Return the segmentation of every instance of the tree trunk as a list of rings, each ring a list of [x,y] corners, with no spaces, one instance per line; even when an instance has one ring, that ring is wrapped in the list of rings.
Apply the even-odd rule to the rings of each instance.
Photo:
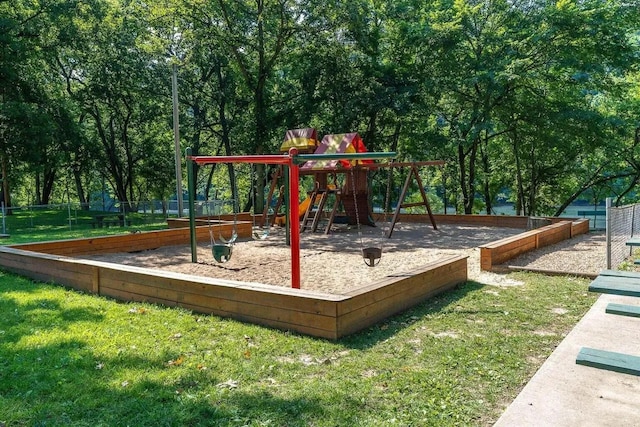
[[[375,151],[377,147],[376,140],[377,116],[377,112],[373,111],[370,116],[367,130],[364,137],[364,140],[367,147],[368,151]],[[396,127],[396,132],[399,132],[398,125]],[[396,138],[398,134],[394,134],[394,138]],[[396,145],[397,147],[397,141],[395,141]]]
[[[516,215],[521,215],[524,207],[524,180],[522,174],[521,162],[520,157],[518,151],[518,146],[517,135],[515,131],[511,137],[511,145],[513,149],[513,153],[515,161],[516,169],[516,183],[517,189],[516,206]]]
[[[475,197],[475,170],[477,158],[478,142],[477,138],[473,140],[471,148],[469,152],[465,154],[462,143],[458,145],[458,149],[460,172],[460,182],[463,194],[463,208],[465,214],[472,214]],[[466,167],[467,159],[468,157],[468,174]]]
[[[47,206],[50,202],[51,195],[55,181],[56,171],[49,168],[45,168],[45,171],[43,175],[43,183],[41,203]]]
[[[35,205],[40,205],[42,204],[41,197],[41,189],[42,185],[41,182],[40,173],[36,171],[35,176]]]
[[[73,168],[73,174],[76,191],[80,205],[82,210],[89,210],[90,206],[86,196],[82,182],[82,178],[79,170]]]
[[[467,180],[467,173],[464,149],[462,143],[458,143],[458,156],[459,178],[459,185],[462,193],[463,203],[463,207],[466,207],[469,196],[467,190],[466,184]],[[456,206],[456,212],[458,212],[458,208]]]
[[[395,182],[393,178],[393,168],[389,168],[388,172],[387,183],[384,206],[384,212],[391,212],[391,201],[394,196],[392,189],[395,188]],[[390,149],[391,152],[397,152],[400,134],[402,126],[401,122],[396,123],[396,124]]]
[[[10,185],[8,175],[9,166],[6,158],[4,155],[0,155],[0,159],[2,176],[2,188],[3,200],[6,211],[4,212],[8,215],[12,215],[13,212],[11,208],[12,206],[11,202],[10,189]]]
[[[483,185],[485,205],[486,209],[486,214],[491,216],[492,210],[492,196],[490,190],[490,177],[491,173],[490,166],[490,162],[488,152],[488,139],[485,131],[485,137],[482,144],[481,149],[481,158],[484,171]]]

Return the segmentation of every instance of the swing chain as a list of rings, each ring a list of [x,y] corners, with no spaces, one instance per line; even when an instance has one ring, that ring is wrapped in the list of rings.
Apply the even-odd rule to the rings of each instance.
[[[237,237],[235,215],[235,209],[234,212],[234,235],[229,242],[223,240],[221,233],[219,237],[225,243],[216,243],[211,222],[211,206],[208,202],[208,225],[211,242],[212,255],[217,262],[222,263],[226,263],[231,259],[233,248],[233,243]],[[218,211],[218,220],[220,226],[221,224],[220,208]],[[215,208],[217,197],[217,190],[214,195],[214,208]]]
[[[384,228],[388,226],[388,218],[389,210],[390,196],[393,174],[393,166],[391,165],[388,169],[387,185],[385,199],[383,209],[384,227],[381,227],[383,237],[390,238]],[[382,246],[384,243],[384,238],[382,241]],[[393,164],[393,159],[390,163]]]
[[[350,171],[352,192],[353,192],[354,207],[360,245],[361,253],[365,264],[370,267],[374,267],[378,265],[381,259],[382,251],[382,247],[364,247],[361,225],[359,216],[359,212],[356,194],[355,178],[353,166],[352,166]]]

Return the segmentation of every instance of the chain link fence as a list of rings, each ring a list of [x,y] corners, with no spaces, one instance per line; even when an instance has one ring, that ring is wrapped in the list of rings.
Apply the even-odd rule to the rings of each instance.
[[[611,199],[607,199],[606,229],[607,241],[607,269],[617,269],[628,257],[632,255],[632,247],[626,245],[627,240],[640,235],[640,204],[629,205],[618,207],[611,206]]]
[[[141,201],[122,203],[117,201],[113,201],[107,205],[100,203],[82,206],[78,203],[18,206],[6,207],[2,204],[1,215],[1,234],[17,233],[42,228],[63,228],[74,229],[99,228],[113,226],[127,227],[166,223],[166,219],[170,217],[178,217],[178,200],[153,200],[151,201]],[[188,216],[188,210],[182,214]]]

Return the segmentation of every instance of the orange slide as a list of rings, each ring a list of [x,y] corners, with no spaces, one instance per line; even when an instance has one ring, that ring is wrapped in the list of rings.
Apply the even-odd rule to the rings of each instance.
[[[299,208],[299,219],[302,219],[309,208],[311,204],[311,197],[307,197],[300,203]]]

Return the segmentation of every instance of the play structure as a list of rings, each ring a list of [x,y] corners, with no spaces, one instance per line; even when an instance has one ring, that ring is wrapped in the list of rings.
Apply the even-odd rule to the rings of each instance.
[[[369,201],[354,202],[353,208],[345,207],[359,191],[368,192],[366,174],[381,168],[405,168],[407,175],[392,218],[383,229],[387,238],[393,231],[392,222],[434,224],[450,224],[527,229],[527,218],[505,216],[414,214],[399,210],[414,206],[403,202],[411,182],[420,184],[419,167],[442,162],[389,162],[395,154],[358,152],[356,136],[346,136],[346,149],[340,148],[345,136],[327,138],[339,144],[334,152],[331,144],[321,153],[315,153],[321,145],[308,140],[317,140],[313,130],[293,130],[286,151],[278,155],[242,156],[192,156],[188,153],[188,169],[195,164],[236,163],[275,165],[279,178],[269,183],[282,188],[285,225],[289,233],[291,268],[291,289],[288,278],[277,286],[255,282],[240,273],[232,279],[224,279],[214,274],[198,276],[171,271],[81,258],[86,255],[144,252],[163,247],[191,245],[191,262],[197,262],[196,244],[212,243],[212,252],[219,251],[217,262],[230,261],[236,239],[259,239],[255,231],[257,216],[248,212],[238,212],[236,202],[231,213],[208,208],[206,215],[195,217],[194,183],[190,182],[189,219],[172,218],[167,221],[170,229],[63,241],[34,243],[0,247],[0,265],[3,269],[38,280],[58,283],[76,289],[119,300],[147,302],[180,307],[200,313],[206,313],[319,337],[337,339],[361,330],[447,290],[467,280],[467,255],[449,255],[428,261],[413,269],[395,266],[387,270],[370,270],[384,273],[379,278],[335,294],[300,288],[300,234],[304,217],[309,209],[318,210],[322,188],[335,193],[327,199],[333,209],[334,196],[342,200],[339,211],[348,218],[352,211],[352,222],[380,221],[385,212],[371,212]],[[559,224],[560,219],[550,219],[554,224],[486,245],[482,251],[482,268],[490,268],[512,256],[517,245],[518,253],[584,232],[588,232],[588,219]],[[313,177],[315,186],[305,200],[299,203],[299,184],[301,176]],[[363,249],[365,264],[379,254],[368,254]],[[429,210],[425,194],[421,190],[423,205]],[[274,264],[263,268],[281,269],[283,264]],[[345,252],[336,254],[342,263]],[[359,170],[362,174],[361,182],[356,181]],[[346,275],[350,267],[341,265]],[[192,180],[193,175],[190,169],[187,177]],[[268,241],[251,243],[267,245]],[[333,180],[341,173],[342,179]]]
[[[288,218],[299,218],[299,188],[300,166],[309,161],[333,161],[345,160],[351,162],[369,161],[383,159],[390,159],[395,157],[395,153],[338,153],[316,154],[300,154],[297,148],[292,147],[287,154],[279,155],[218,156],[193,156],[190,149],[187,149],[187,166],[191,239],[192,262],[197,262],[197,254],[195,230],[195,184],[193,180],[193,165],[197,164],[201,166],[219,163],[241,163],[275,165],[286,167],[287,186],[289,190],[287,195],[289,203]],[[293,288],[300,288],[300,229],[297,221],[288,220],[291,252],[291,275]],[[225,256],[230,256],[231,248],[229,247]],[[220,249],[213,247],[214,251]]]
[[[408,171],[390,222],[384,235],[390,239],[402,209],[424,207],[435,230],[437,226],[419,172],[420,168],[426,166],[442,166],[444,161],[397,162],[393,161],[377,162],[366,160],[351,162],[347,159],[338,160],[318,158],[306,162],[300,166],[300,177],[312,176],[314,185],[308,196],[299,206],[301,225],[301,232],[307,231],[316,232],[320,228],[325,234],[329,233],[337,215],[341,214],[342,220],[350,225],[361,225],[376,226],[371,203],[370,171],[388,169],[386,192],[382,208],[385,224],[387,211],[390,200],[390,185],[393,171],[401,168]],[[366,153],[367,149],[360,136],[356,133],[326,135],[318,144],[316,130],[312,128],[288,130],[280,150],[282,152],[293,147],[318,155],[335,154]],[[278,169],[273,175],[268,195],[269,201],[273,196],[277,188],[282,188],[280,181],[283,176],[282,169]],[[412,203],[404,203],[412,183],[415,183],[420,195],[420,200]],[[284,215],[275,215],[270,223],[284,225]],[[283,205],[283,198],[279,197],[275,207],[276,214]],[[267,208],[262,215],[262,224],[267,221]],[[344,179],[338,179],[338,175],[343,175]]]
[[[443,165],[442,161],[418,162],[392,162],[397,154],[390,152],[368,152],[358,133],[335,134],[327,135],[318,143],[316,130],[312,128],[288,130],[278,155],[218,156],[192,156],[190,149],[187,154],[187,162],[189,182],[190,228],[195,231],[194,199],[196,190],[192,178],[193,164],[201,166],[222,163],[248,163],[252,165],[277,165],[272,177],[266,205],[261,216],[261,226],[265,230],[276,221],[281,207],[286,207],[279,222],[287,227],[287,240],[291,245],[292,287],[300,288],[299,261],[300,233],[307,231],[315,232],[323,222],[324,234],[329,233],[339,212],[347,224],[357,226],[363,260],[370,268],[379,264],[382,254],[382,244],[374,246],[364,244],[360,227],[364,225],[375,226],[372,207],[370,202],[369,171],[384,168],[389,170],[385,200],[383,204],[384,224],[388,226],[388,231],[382,230],[383,236],[390,238],[402,209],[419,206],[425,207],[434,230],[437,226],[419,172],[419,167],[427,165]],[[391,175],[394,168],[408,168],[408,173],[391,221],[386,218],[390,195]],[[212,237],[212,253],[217,262],[227,262],[231,258],[233,243],[215,243]],[[314,184],[306,199],[300,204],[300,177],[312,176]],[[421,200],[414,203],[403,203],[411,182],[417,183]],[[272,222],[267,216],[275,189],[280,189]],[[192,262],[197,262],[195,237],[192,241]],[[387,160],[382,163],[375,160]]]

